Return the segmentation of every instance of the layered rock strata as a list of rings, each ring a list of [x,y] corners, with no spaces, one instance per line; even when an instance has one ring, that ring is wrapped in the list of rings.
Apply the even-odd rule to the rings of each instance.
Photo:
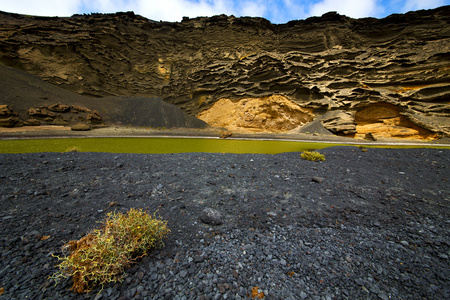
[[[432,10],[412,12],[402,15],[392,15],[383,19],[353,19],[333,13],[317,17],[277,25],[260,18],[238,18],[222,15],[209,18],[184,18],[182,22],[173,23],[152,21],[130,13],[79,15],[67,18],[28,17],[5,13],[0,13],[0,63],[18,68],[37,75],[52,83],[82,94],[101,95],[159,96],[169,103],[175,104],[191,115],[203,114],[222,99],[243,103],[250,98],[264,101],[273,96],[282,96],[304,108],[311,109],[314,119],[321,119],[326,112],[333,112],[332,119],[327,115],[322,124],[329,130],[337,134],[359,137],[368,130],[384,136],[387,125],[416,130],[417,134],[410,131],[405,135],[394,133],[386,136],[429,138],[450,134],[450,6]],[[359,111],[369,109],[374,105],[390,105],[399,115],[400,121],[386,124],[383,114],[365,123],[356,118]]]
[[[18,124],[20,124],[20,121],[18,113],[14,112],[8,105],[0,105],[0,127],[13,127]]]
[[[92,125],[99,125],[103,123],[103,119],[97,111],[93,111],[88,108],[78,105],[52,104],[52,105],[35,108],[31,108],[27,111],[30,118],[25,122],[25,125],[29,124],[32,125],[67,125],[76,123],[80,123],[80,122],[89,126]]]

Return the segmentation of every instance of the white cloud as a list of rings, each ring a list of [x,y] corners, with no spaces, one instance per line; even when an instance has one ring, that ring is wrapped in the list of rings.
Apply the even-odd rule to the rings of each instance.
[[[441,6],[445,5],[446,0],[407,0],[403,8],[404,12],[409,11],[423,9],[435,8]]]
[[[43,1],[29,0],[0,0],[0,10],[15,13],[45,16],[69,16],[78,13],[89,13],[93,12],[106,13],[112,13],[120,11],[133,11],[150,19],[169,21],[180,21],[183,16],[195,17],[200,16],[210,16],[220,14],[238,14],[239,10],[235,10],[234,0],[47,0]],[[244,12],[255,16],[262,11],[258,5],[252,6],[250,5],[258,1],[245,1]],[[252,10],[255,13],[251,14]]]
[[[371,16],[381,17],[394,13],[401,13],[412,10],[438,7],[446,4],[449,0],[47,0],[43,1],[31,0],[0,0],[0,10],[9,12],[33,15],[48,16],[69,16],[76,13],[89,13],[93,12],[106,13],[112,13],[120,11],[131,11],[153,20],[180,21],[183,16],[193,17],[223,14],[239,16],[257,16],[266,18],[275,23],[283,23],[292,20],[303,19],[312,15],[319,16],[330,11],[336,11],[342,14],[355,18]]]
[[[80,0],[67,0],[63,1],[59,0],[47,0],[43,1],[29,0],[0,0],[0,10],[8,12],[40,16],[70,16],[76,12],[78,7],[80,3]]]
[[[237,9],[238,11],[237,10],[238,15],[255,17],[256,16],[261,17],[265,15],[267,10],[267,8],[265,2],[267,1],[245,1],[240,3],[242,6]]]
[[[176,21],[180,21],[183,16],[193,17],[202,16],[209,16],[221,14],[234,14],[233,5],[233,1],[229,0],[202,0],[198,1],[188,0],[136,0],[136,7],[135,12],[153,20]]]
[[[371,16],[375,15],[378,10],[377,4],[377,0],[338,0],[340,1],[332,0],[324,0],[312,5],[310,11],[310,15],[316,16],[320,16],[328,12],[332,11],[336,11],[341,14],[354,18],[358,18]]]
[[[121,11],[127,11],[132,10],[134,6],[135,8],[136,2],[135,0],[81,0],[82,2],[82,6],[84,7],[88,7],[90,11],[95,12],[109,13]]]
[[[269,3],[267,11],[265,17],[269,19],[274,23],[285,23],[294,20],[304,19],[304,18],[308,17],[305,10],[305,5],[302,3],[305,1],[287,0],[273,0]]]

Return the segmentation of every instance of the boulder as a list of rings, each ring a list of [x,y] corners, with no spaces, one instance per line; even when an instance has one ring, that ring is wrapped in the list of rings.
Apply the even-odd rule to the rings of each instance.
[[[219,225],[223,223],[223,219],[222,214],[218,211],[214,209],[210,208],[205,208],[202,212],[200,218],[202,221],[203,222],[210,225]]]
[[[0,127],[13,127],[19,124],[20,122],[19,116],[17,113],[10,109],[8,105],[0,105]]]
[[[369,133],[366,133],[364,139],[372,141],[376,141],[377,140],[373,135],[371,132],[367,132]]]
[[[87,120],[91,122],[91,123],[98,124],[102,122],[102,118],[98,112],[96,111],[91,111],[87,116]]]
[[[50,123],[53,125],[67,125],[70,123],[66,120],[61,116],[58,116]]]
[[[10,109],[8,105],[0,105],[0,117],[6,117],[10,116],[15,113]]]
[[[70,108],[71,111],[76,113],[79,112],[83,112],[90,113],[91,111],[91,110],[87,108],[80,105],[71,105]]]
[[[47,109],[54,112],[60,112],[64,113],[69,111],[70,110],[70,106],[69,105],[57,104],[52,104],[54,105],[47,106]]]
[[[354,119],[354,113],[346,111],[330,111],[325,114],[320,120],[324,127],[328,130],[336,134],[340,134],[349,135],[356,133],[356,125]]]
[[[233,133],[228,131],[222,131],[220,137],[221,138],[226,139],[224,138],[232,137]]]
[[[71,128],[72,131],[87,131],[91,130],[91,126],[88,124],[82,123],[78,123],[74,125]]]
[[[0,127],[13,127],[20,123],[19,119],[20,118],[11,116],[11,117],[4,118],[0,118]]]
[[[30,119],[32,118],[28,119],[24,122],[25,127],[26,126],[37,126],[41,125],[41,122],[40,121],[36,119]]]
[[[28,113],[30,117],[39,118],[50,118],[52,119],[56,117],[58,115],[50,111],[45,108],[30,108],[28,111]]]

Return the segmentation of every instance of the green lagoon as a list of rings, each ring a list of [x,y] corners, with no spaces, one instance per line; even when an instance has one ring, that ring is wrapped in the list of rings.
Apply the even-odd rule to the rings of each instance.
[[[326,143],[295,141],[265,140],[213,139],[215,138],[193,138],[131,137],[100,137],[95,138],[57,138],[35,139],[22,139],[0,140],[0,153],[26,153],[49,152],[66,152],[70,151],[89,152],[130,153],[146,153],[151,154],[174,153],[200,152],[213,153],[248,153],[273,154],[287,152],[301,152],[311,150],[317,150],[334,146],[359,146],[355,145],[336,143]],[[414,148],[427,146],[406,146],[373,146],[376,147],[405,148]],[[447,147],[429,146],[435,148],[449,148]]]

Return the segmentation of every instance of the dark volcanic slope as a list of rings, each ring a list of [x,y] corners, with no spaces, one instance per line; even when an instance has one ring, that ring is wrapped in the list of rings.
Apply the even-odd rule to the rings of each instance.
[[[298,153],[267,155],[244,154],[240,155],[195,153],[158,155],[83,153],[64,153],[0,155],[0,284],[4,291],[1,299],[247,299],[255,286],[269,299],[450,299],[449,183],[450,150],[433,149],[369,149],[366,153],[355,147],[339,147],[320,150],[326,155],[326,162],[318,163],[301,160]],[[60,248],[65,242],[82,237],[112,210],[125,211],[132,207],[158,211],[160,216],[168,221],[172,234],[161,251],[154,251],[145,259],[129,270],[123,283],[107,285],[98,295],[99,289],[86,296],[69,293],[70,279],[56,285],[47,277],[54,272],[57,261],[51,254],[60,254]],[[205,207],[217,209],[224,215],[224,225],[208,226],[198,218]],[[119,206],[108,207],[115,200]]]
[[[60,18],[31,17],[0,12],[0,63],[30,72],[52,83],[82,94],[101,96],[110,95],[133,96],[158,96],[193,115],[209,108],[221,98],[241,99],[247,97],[262,97],[281,94],[301,106],[314,109],[314,114],[320,114],[327,110],[350,111],[346,125],[355,123],[354,112],[374,103],[388,103],[395,106],[409,121],[433,132],[449,134],[450,58],[450,5],[436,9],[413,12],[402,15],[393,15],[383,19],[352,19],[332,12],[323,16],[276,25],[262,18],[238,18],[222,15],[209,18],[186,19],[176,23],[152,21],[132,13],[98,14]],[[333,128],[334,133],[356,132],[354,127],[351,131]]]
[[[15,112],[19,113],[22,120],[29,118],[27,113],[29,108],[34,107],[48,106],[56,103],[67,105],[80,105],[99,112],[107,124],[116,123],[127,125],[151,127],[163,127],[170,128],[174,127],[197,128],[203,128],[208,125],[200,120],[188,115],[175,106],[162,101],[162,99],[157,97],[148,98],[111,96],[107,97],[99,98],[83,96],[44,81],[38,77],[10,67],[0,66],[0,104],[8,104]]]

